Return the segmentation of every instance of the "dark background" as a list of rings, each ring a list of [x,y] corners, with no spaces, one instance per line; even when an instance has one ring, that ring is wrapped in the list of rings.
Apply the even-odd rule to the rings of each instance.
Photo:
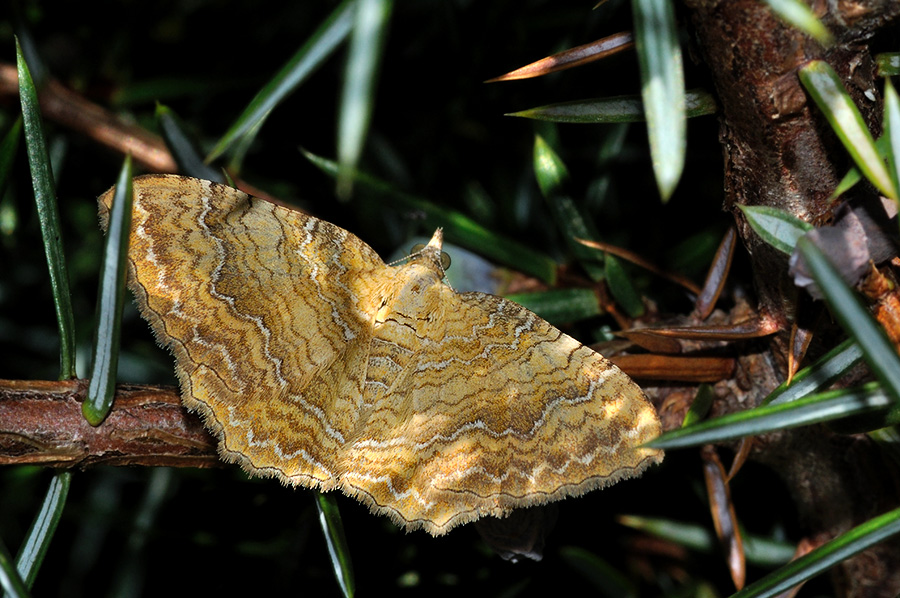
[[[535,133],[548,140],[569,168],[571,193],[588,211],[604,240],[626,247],[702,283],[705,268],[730,218],[722,212],[722,160],[713,116],[690,120],[685,174],[671,201],[662,205],[654,183],[644,126],[630,125],[622,151],[607,165],[597,156],[611,125],[553,125],[506,117],[505,113],[554,102],[640,92],[634,52],[532,81],[486,84],[482,81],[560,50],[631,28],[629,3],[613,0],[592,11],[591,3],[420,1],[395,2],[367,147],[360,168],[403,190],[469,214],[495,232],[528,244],[565,263],[570,261],[535,182],[531,162]],[[337,590],[310,491],[287,489],[270,480],[249,480],[236,469],[204,470],[99,469],[75,474],[65,515],[34,589],[36,596],[235,594],[248,591],[278,595],[337,595]],[[335,2],[263,3],[253,1],[133,2],[123,0],[85,3],[17,2],[0,11],[0,61],[15,64],[14,32],[28,32],[51,75],[93,101],[154,130],[155,101],[165,103],[181,117],[204,151],[209,149],[261,87],[336,6]],[[690,596],[706,590],[721,595],[733,591],[722,557],[652,540],[615,522],[622,513],[665,518],[711,528],[698,456],[693,451],[671,452],[661,467],[604,491],[564,501],[543,562],[512,565],[495,557],[469,525],[436,540],[421,532],[406,534],[351,499],[339,499],[361,596],[383,589],[409,594],[537,595],[562,589],[617,597],[626,586],[643,595]],[[336,200],[333,181],[303,159],[299,147],[332,159],[335,154],[336,117],[345,56],[344,47],[270,116],[243,163],[242,177],[257,187],[356,233],[384,256],[406,247],[409,236],[425,234],[415,214],[386,207],[360,187],[348,203]],[[17,217],[0,235],[0,379],[55,379],[58,375],[58,346],[54,314],[23,146],[1,212]],[[78,375],[87,375],[101,246],[94,199],[114,182],[123,157],[49,121],[46,134],[61,156],[55,168],[79,341]],[[793,533],[789,503],[774,475],[750,464],[732,489],[741,518],[752,533],[774,537]],[[41,500],[51,474],[34,467],[0,469],[0,537],[15,552]],[[171,363],[129,304],[125,316],[120,381],[174,385]],[[641,293],[663,313],[688,312],[691,300],[668,284],[633,269]],[[616,322],[600,318],[565,328],[586,343],[598,340],[592,333]],[[706,85],[704,69],[691,61],[690,38],[684,37],[687,88]],[[0,122],[4,134],[19,113],[18,97],[3,97]],[[595,192],[598,179],[611,174],[613,187],[600,199]],[[731,283],[739,291],[748,284],[739,259]]]

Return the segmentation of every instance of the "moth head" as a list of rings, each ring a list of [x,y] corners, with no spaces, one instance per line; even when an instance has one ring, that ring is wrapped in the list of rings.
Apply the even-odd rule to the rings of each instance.
[[[450,256],[446,253],[442,251],[443,233],[441,228],[438,227],[427,245],[419,244],[414,245],[411,250],[409,259],[411,263],[417,263],[422,264],[439,273],[442,279],[447,269],[450,267]]]

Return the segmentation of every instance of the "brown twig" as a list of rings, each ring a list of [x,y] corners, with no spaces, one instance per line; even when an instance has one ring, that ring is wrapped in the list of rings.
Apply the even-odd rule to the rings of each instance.
[[[42,381],[0,380],[0,465],[27,464],[64,468],[85,467],[96,465],[120,465],[195,467],[215,467],[221,464],[217,457],[215,440],[206,433],[199,418],[184,410],[175,388],[131,385],[118,386],[112,412],[107,419],[96,428],[89,425],[82,415],[81,408],[87,389],[88,380]]]
[[[674,273],[668,272],[632,251],[610,244],[597,241],[582,239],[575,239],[580,243],[588,247],[609,253],[626,260],[638,266],[679,285],[698,296],[701,292],[701,288],[687,277]]]
[[[53,79],[48,79],[39,90],[39,99],[43,118],[69,128],[124,156],[128,154],[145,170],[156,173],[179,173],[179,167],[161,137],[139,126],[125,121],[117,115],[104,107],[92,102]],[[0,98],[18,96],[18,78],[16,66],[0,62]],[[235,177],[235,185],[244,192],[284,205],[284,202]]]
[[[59,123],[83,134],[99,143],[124,155],[130,153],[136,162],[151,172],[169,173],[177,172],[178,167],[161,138],[135,125],[126,122],[107,110],[65,87],[57,81],[50,79],[39,89],[39,98],[43,117],[50,121]],[[9,64],[0,64],[0,96],[18,96],[18,78],[16,66]]]

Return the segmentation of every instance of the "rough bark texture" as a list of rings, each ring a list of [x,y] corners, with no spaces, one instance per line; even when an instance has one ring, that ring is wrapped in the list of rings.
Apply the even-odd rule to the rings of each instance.
[[[729,389],[725,410],[745,409],[764,397],[783,376],[789,325],[804,314],[798,310],[798,294],[788,276],[787,257],[768,246],[751,230],[738,205],[775,206],[817,226],[831,222],[833,211],[827,199],[849,166],[847,155],[801,87],[796,71],[811,59],[824,59],[838,72],[876,136],[880,131],[882,104],[869,43],[881,32],[897,27],[900,3],[892,0],[813,2],[813,9],[835,35],[836,45],[827,49],[777,19],[761,0],[687,0],[692,28],[703,60],[710,69],[721,106],[720,135],[725,159],[726,207],[734,216],[738,232],[751,258],[760,313],[785,327],[768,348],[743,360],[741,369],[749,374],[742,384],[739,375]],[[897,478],[883,473],[892,469],[868,437],[840,436],[821,428],[810,428],[760,440],[753,457],[775,468],[789,487],[808,535],[815,541],[825,541],[898,504]],[[900,590],[900,547],[896,541],[885,543],[841,564],[833,570],[839,596],[896,596]],[[854,191],[857,197],[872,193],[871,189],[860,185]]]
[[[815,2],[822,21],[836,34],[837,43],[827,51],[819,44],[777,19],[761,0],[688,1],[701,53],[712,74],[722,110],[720,134],[725,160],[726,208],[734,214],[740,236],[753,260],[760,310],[785,325],[793,319],[796,291],[787,276],[786,257],[763,242],[750,228],[737,206],[743,205],[779,207],[816,226],[830,222],[833,210],[827,199],[850,165],[846,153],[804,92],[797,75],[798,69],[811,60],[824,59],[839,73],[874,133],[880,132],[881,99],[867,42],[880,30],[897,21],[900,3],[889,0],[851,3],[837,2],[838,12],[827,12],[824,2]]]
[[[80,411],[88,388],[88,380],[48,381],[0,380],[0,465],[27,464],[66,468],[100,465],[120,465],[199,467],[216,467],[222,465],[216,453],[216,441],[208,435],[198,417],[187,412],[182,406],[176,389],[133,385],[120,385],[117,389],[113,410],[101,425],[91,428]]]
[[[830,222],[834,215],[827,199],[849,165],[846,154],[805,94],[797,77],[797,69],[811,59],[825,59],[838,71],[876,135],[880,129],[880,83],[875,79],[870,42],[900,22],[900,3],[896,0],[813,0],[812,7],[836,37],[836,44],[828,50],[775,18],[762,0],[685,0],[687,21],[703,61],[710,71],[720,106],[720,135],[725,159],[726,209],[734,215],[738,233],[751,258],[760,314],[780,324],[783,330],[770,344],[756,339],[744,345],[733,377],[716,385],[715,415],[753,407],[784,379],[788,327],[809,308],[787,276],[787,258],[769,247],[750,229],[737,205],[763,205],[781,208],[817,226]],[[184,411],[174,389],[120,386],[112,415],[100,426],[92,429],[80,414],[86,381],[46,382],[0,381],[0,464],[29,463],[61,467],[84,467],[96,464],[218,466],[214,441],[205,433],[199,420]],[[810,428],[757,439],[753,457],[777,470],[790,490],[808,537],[815,543],[824,542],[879,513],[897,506],[900,484],[877,447],[864,436],[837,435],[824,428]],[[896,541],[879,546],[834,568],[837,595],[846,597],[895,596],[900,592],[900,547]],[[682,386],[655,391],[667,430],[678,426],[696,390]],[[0,95],[15,95],[15,68],[0,64]],[[872,194],[871,188],[857,186],[854,195]],[[51,119],[54,114],[51,102],[45,109]],[[55,118],[81,129],[60,115]],[[746,316],[732,311],[732,320]]]

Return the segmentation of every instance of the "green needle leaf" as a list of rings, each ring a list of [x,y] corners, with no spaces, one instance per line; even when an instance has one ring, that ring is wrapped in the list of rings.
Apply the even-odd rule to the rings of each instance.
[[[17,57],[18,77],[27,151],[35,197],[48,265],[60,337],[60,379],[76,378],[74,322],[67,271],[62,243],[60,222],[50,161],[46,145],[37,93],[17,39]]]
[[[829,202],[840,196],[858,183],[862,178],[862,174],[856,166],[851,166],[848,172],[841,180],[830,196]],[[883,134],[882,136],[875,140],[875,145],[880,155],[885,156],[890,160],[891,158],[889,143],[890,143],[888,136]],[[889,125],[886,115],[885,124],[885,132]],[[885,108],[888,109],[887,103]],[[891,163],[889,162],[889,168]]]
[[[862,173],[887,197],[898,200],[898,192],[883,160],[876,147],[875,142],[860,113],[836,72],[828,63],[816,59],[800,69],[799,74],[802,83],[826,118]]]
[[[647,124],[653,168],[662,199],[666,202],[674,191],[683,170],[686,147],[685,89],[682,60],[671,0],[632,0],[636,51],[639,59],[642,83],[642,95]]]
[[[556,263],[544,254],[526,245],[501,237],[468,216],[460,212],[437,206],[425,199],[398,191],[387,182],[355,170],[353,175],[356,182],[379,194],[387,204],[399,209],[415,211],[424,215],[423,225],[430,228],[443,227],[446,241],[476,250],[483,256],[536,277],[548,284],[553,284],[556,276]],[[337,177],[339,166],[335,162],[305,151],[304,156],[319,169],[330,176]]]
[[[900,99],[890,79],[886,79],[885,83],[884,104],[884,136],[889,173],[896,189],[900,189]]]
[[[345,199],[351,192],[353,180],[352,171],[357,167],[365,141],[374,105],[377,76],[393,0],[357,0],[341,99],[337,141],[339,170],[337,180],[337,195]]]
[[[189,176],[224,183],[225,179],[221,171],[206,164],[196,147],[196,145],[187,132],[184,124],[174,111],[162,104],[157,103],[155,115],[167,146],[170,150],[178,166],[180,172]]]
[[[852,339],[847,339],[822,357],[815,363],[800,371],[794,376],[791,384],[783,383],[777,388],[764,400],[762,404],[779,404],[793,401],[825,389],[850,370],[863,356],[861,349]]]
[[[828,46],[833,43],[833,36],[815,15],[808,5],[801,0],[765,0],[772,10],[785,22],[796,27],[814,38],[823,45]]]
[[[739,207],[745,215],[752,229],[768,244],[782,252],[790,255],[793,251],[798,239],[814,228],[811,224],[799,219],[782,209],[764,206],[748,206],[740,205]]]
[[[624,95],[551,104],[507,114],[507,116],[513,116],[553,122],[588,124],[634,122],[646,122],[644,104],[640,96]],[[685,92],[686,116],[691,118],[715,113],[717,108],[715,100],[711,94],[704,90],[696,89]]]
[[[900,52],[887,52],[883,53],[880,53],[875,56],[875,60],[877,71],[877,75],[881,77],[888,77],[900,75]]]
[[[700,525],[667,519],[629,515],[618,516],[618,522],[633,529],[640,530],[693,550],[705,553],[714,553],[720,548],[713,529]],[[790,561],[796,548],[788,541],[778,541],[767,538],[743,533],[745,556],[749,563],[769,567],[782,565]]]
[[[569,178],[568,170],[561,159],[541,136],[536,136],[533,152],[533,166],[537,182],[558,227],[562,233],[569,250],[594,281],[603,280],[605,273],[602,264],[598,263],[598,252],[581,244],[576,239],[599,240],[599,236],[592,222],[584,214],[580,208],[566,191],[566,183]]]
[[[542,318],[556,325],[560,325],[586,319],[601,314],[602,310],[597,295],[590,289],[552,289],[545,291],[526,293],[514,293],[503,296],[508,299],[517,303],[536,313]]]
[[[344,0],[330,15],[272,79],[256,94],[247,107],[217,143],[206,159],[208,164],[238,142],[247,143],[245,137],[253,136],[272,110],[325,62],[339,44],[345,40],[351,29],[356,0]]]
[[[110,411],[114,397],[118,361],[122,311],[124,303],[127,259],[133,198],[131,157],[127,156],[120,172],[110,214],[101,275],[90,381],[86,398],[82,405],[82,414],[93,427],[101,424]]]
[[[687,427],[703,421],[707,415],[712,405],[715,395],[711,386],[704,383],[699,386],[696,394],[686,414],[682,423],[682,427]]]
[[[608,254],[604,257],[605,276],[610,292],[617,302],[630,317],[637,318],[644,314],[644,304],[630,277],[616,256]]]
[[[343,526],[337,504],[331,494],[316,492],[316,503],[320,524],[323,531],[334,571],[338,582],[344,596],[350,598],[355,594],[355,583],[349,549],[346,540]]]
[[[11,556],[1,538],[0,540],[0,587],[5,591],[4,598],[28,598],[30,594],[27,587],[18,572]]]
[[[16,559],[18,571],[28,588],[32,587],[63,512],[71,481],[71,471],[62,471],[54,475],[49,486],[40,510],[32,523]]]
[[[874,383],[857,389],[845,389],[813,395],[789,403],[771,404],[731,414],[665,433],[646,445],[654,448],[669,449],[708,444],[839,419],[889,409],[894,401]]]
[[[731,598],[761,598],[778,596],[794,586],[819,574],[846,559],[900,532],[900,507],[868,521],[856,527],[761,579],[749,585],[742,590],[732,595]]]
[[[810,239],[803,237],[797,243],[797,249],[809,268],[810,274],[819,286],[832,312],[847,333],[857,341],[867,363],[884,388],[895,400],[900,398],[900,358],[882,328],[863,305],[855,292],[847,285],[822,251]]]

